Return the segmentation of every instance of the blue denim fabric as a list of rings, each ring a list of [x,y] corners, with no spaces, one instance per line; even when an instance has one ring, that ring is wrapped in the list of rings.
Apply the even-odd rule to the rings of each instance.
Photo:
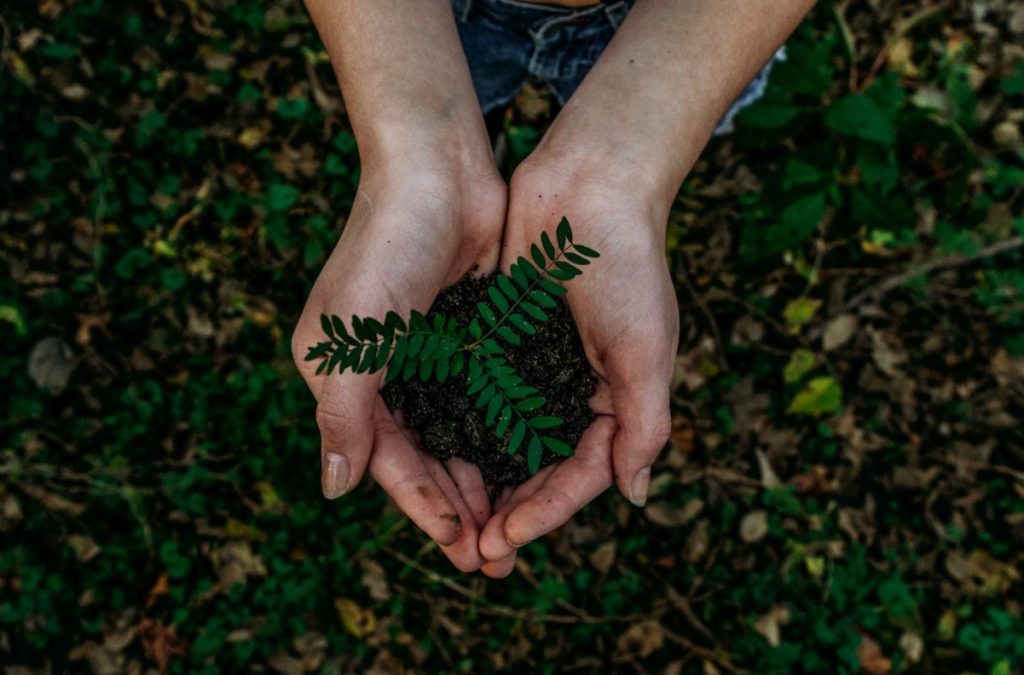
[[[564,105],[600,56],[636,0],[608,0],[580,9],[530,3],[519,0],[452,0],[458,29],[479,101],[484,113],[506,106],[511,102],[520,88],[531,79],[548,83],[558,103]],[[758,99],[764,92],[772,65],[786,57],[781,49],[748,86],[728,111],[715,131],[716,135],[731,131],[733,119],[738,112]]]

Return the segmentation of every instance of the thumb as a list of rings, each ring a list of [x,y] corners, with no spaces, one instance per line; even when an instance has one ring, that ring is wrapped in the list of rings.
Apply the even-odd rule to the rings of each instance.
[[[324,496],[329,499],[334,499],[352,490],[360,481],[367,467],[374,441],[373,416],[380,378],[346,372],[342,375],[326,376],[319,396],[316,412],[316,420],[321,436],[322,485]]]
[[[637,506],[643,506],[646,502],[650,478],[651,466],[669,439],[671,428],[671,415],[669,407],[669,397],[670,383],[661,372],[650,372],[622,383],[611,382],[613,409],[619,426],[612,443],[613,463],[616,483],[624,496]]]

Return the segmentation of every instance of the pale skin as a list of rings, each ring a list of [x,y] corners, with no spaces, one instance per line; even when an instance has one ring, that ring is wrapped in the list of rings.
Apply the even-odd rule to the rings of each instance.
[[[293,337],[293,354],[317,401],[324,494],[332,499],[352,490],[367,470],[412,520],[432,538],[457,568],[503,578],[513,570],[517,549],[555,529],[613,484],[636,506],[646,502],[651,466],[670,435],[669,386],[679,333],[677,305],[664,254],[665,227],[674,196],[725,110],[814,4],[806,0],[639,0],[602,56],[506,188],[495,166],[448,0],[306,0],[337,73],[360,152],[363,176],[345,232],[314,285]],[[578,239],[601,251],[600,266],[569,283],[567,298],[599,385],[591,404],[597,416],[568,461],[546,468],[515,490],[507,489],[493,506],[478,469],[457,459],[442,463],[423,452],[379,398],[380,377],[364,375],[317,377],[304,359],[306,348],[319,340],[319,314],[383,316],[387,310],[427,309],[438,292],[477,266],[480,273],[507,266],[564,215],[569,218]]]

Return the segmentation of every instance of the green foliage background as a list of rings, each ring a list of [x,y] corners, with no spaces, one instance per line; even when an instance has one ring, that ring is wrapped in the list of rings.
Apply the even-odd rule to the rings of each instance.
[[[721,672],[798,673],[966,672],[1005,675],[1024,669],[1021,566],[1024,548],[1024,267],[1022,261],[1024,17],[1019,3],[822,3],[794,37],[765,99],[742,115],[735,136],[712,142],[680,192],[667,251],[678,283],[683,324],[672,447],[655,470],[653,502],[638,511],[610,492],[569,525],[522,551],[519,574],[501,583],[455,573],[372,485],[334,504],[320,499],[313,402],[289,360],[288,333],[348,211],[359,176],[356,150],[324,52],[301,6],[288,2],[42,0],[4,8],[0,81],[0,340],[0,661],[5,667],[76,672],[232,672],[262,668],[283,672]],[[535,143],[544,121],[544,97],[521,100],[506,129],[513,161]]]

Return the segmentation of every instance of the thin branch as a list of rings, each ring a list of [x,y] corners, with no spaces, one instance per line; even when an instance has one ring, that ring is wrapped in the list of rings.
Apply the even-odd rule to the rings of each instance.
[[[937,271],[966,265],[1024,247],[1024,237],[1017,236],[1001,241],[986,247],[975,253],[969,255],[955,254],[931,260],[904,272],[887,278],[851,298],[843,308],[844,312],[868,300],[877,300],[889,292],[901,286],[911,279]]]
[[[593,616],[563,601],[571,615],[564,615],[532,612],[528,610],[518,610],[507,606],[494,603],[475,593],[470,589],[428,568],[421,563],[390,547],[383,547],[383,551],[408,567],[415,570],[432,582],[441,584],[450,590],[475,603],[482,603],[474,609],[479,613],[530,621],[540,621],[548,623],[575,624],[630,623],[649,616],[645,614],[623,616],[601,617]]]
[[[670,640],[678,644],[688,651],[704,659],[713,663],[726,671],[734,673],[739,672],[737,668],[730,663],[726,658],[706,648],[700,646],[688,639],[678,634],[666,627],[662,626],[665,636]]]

